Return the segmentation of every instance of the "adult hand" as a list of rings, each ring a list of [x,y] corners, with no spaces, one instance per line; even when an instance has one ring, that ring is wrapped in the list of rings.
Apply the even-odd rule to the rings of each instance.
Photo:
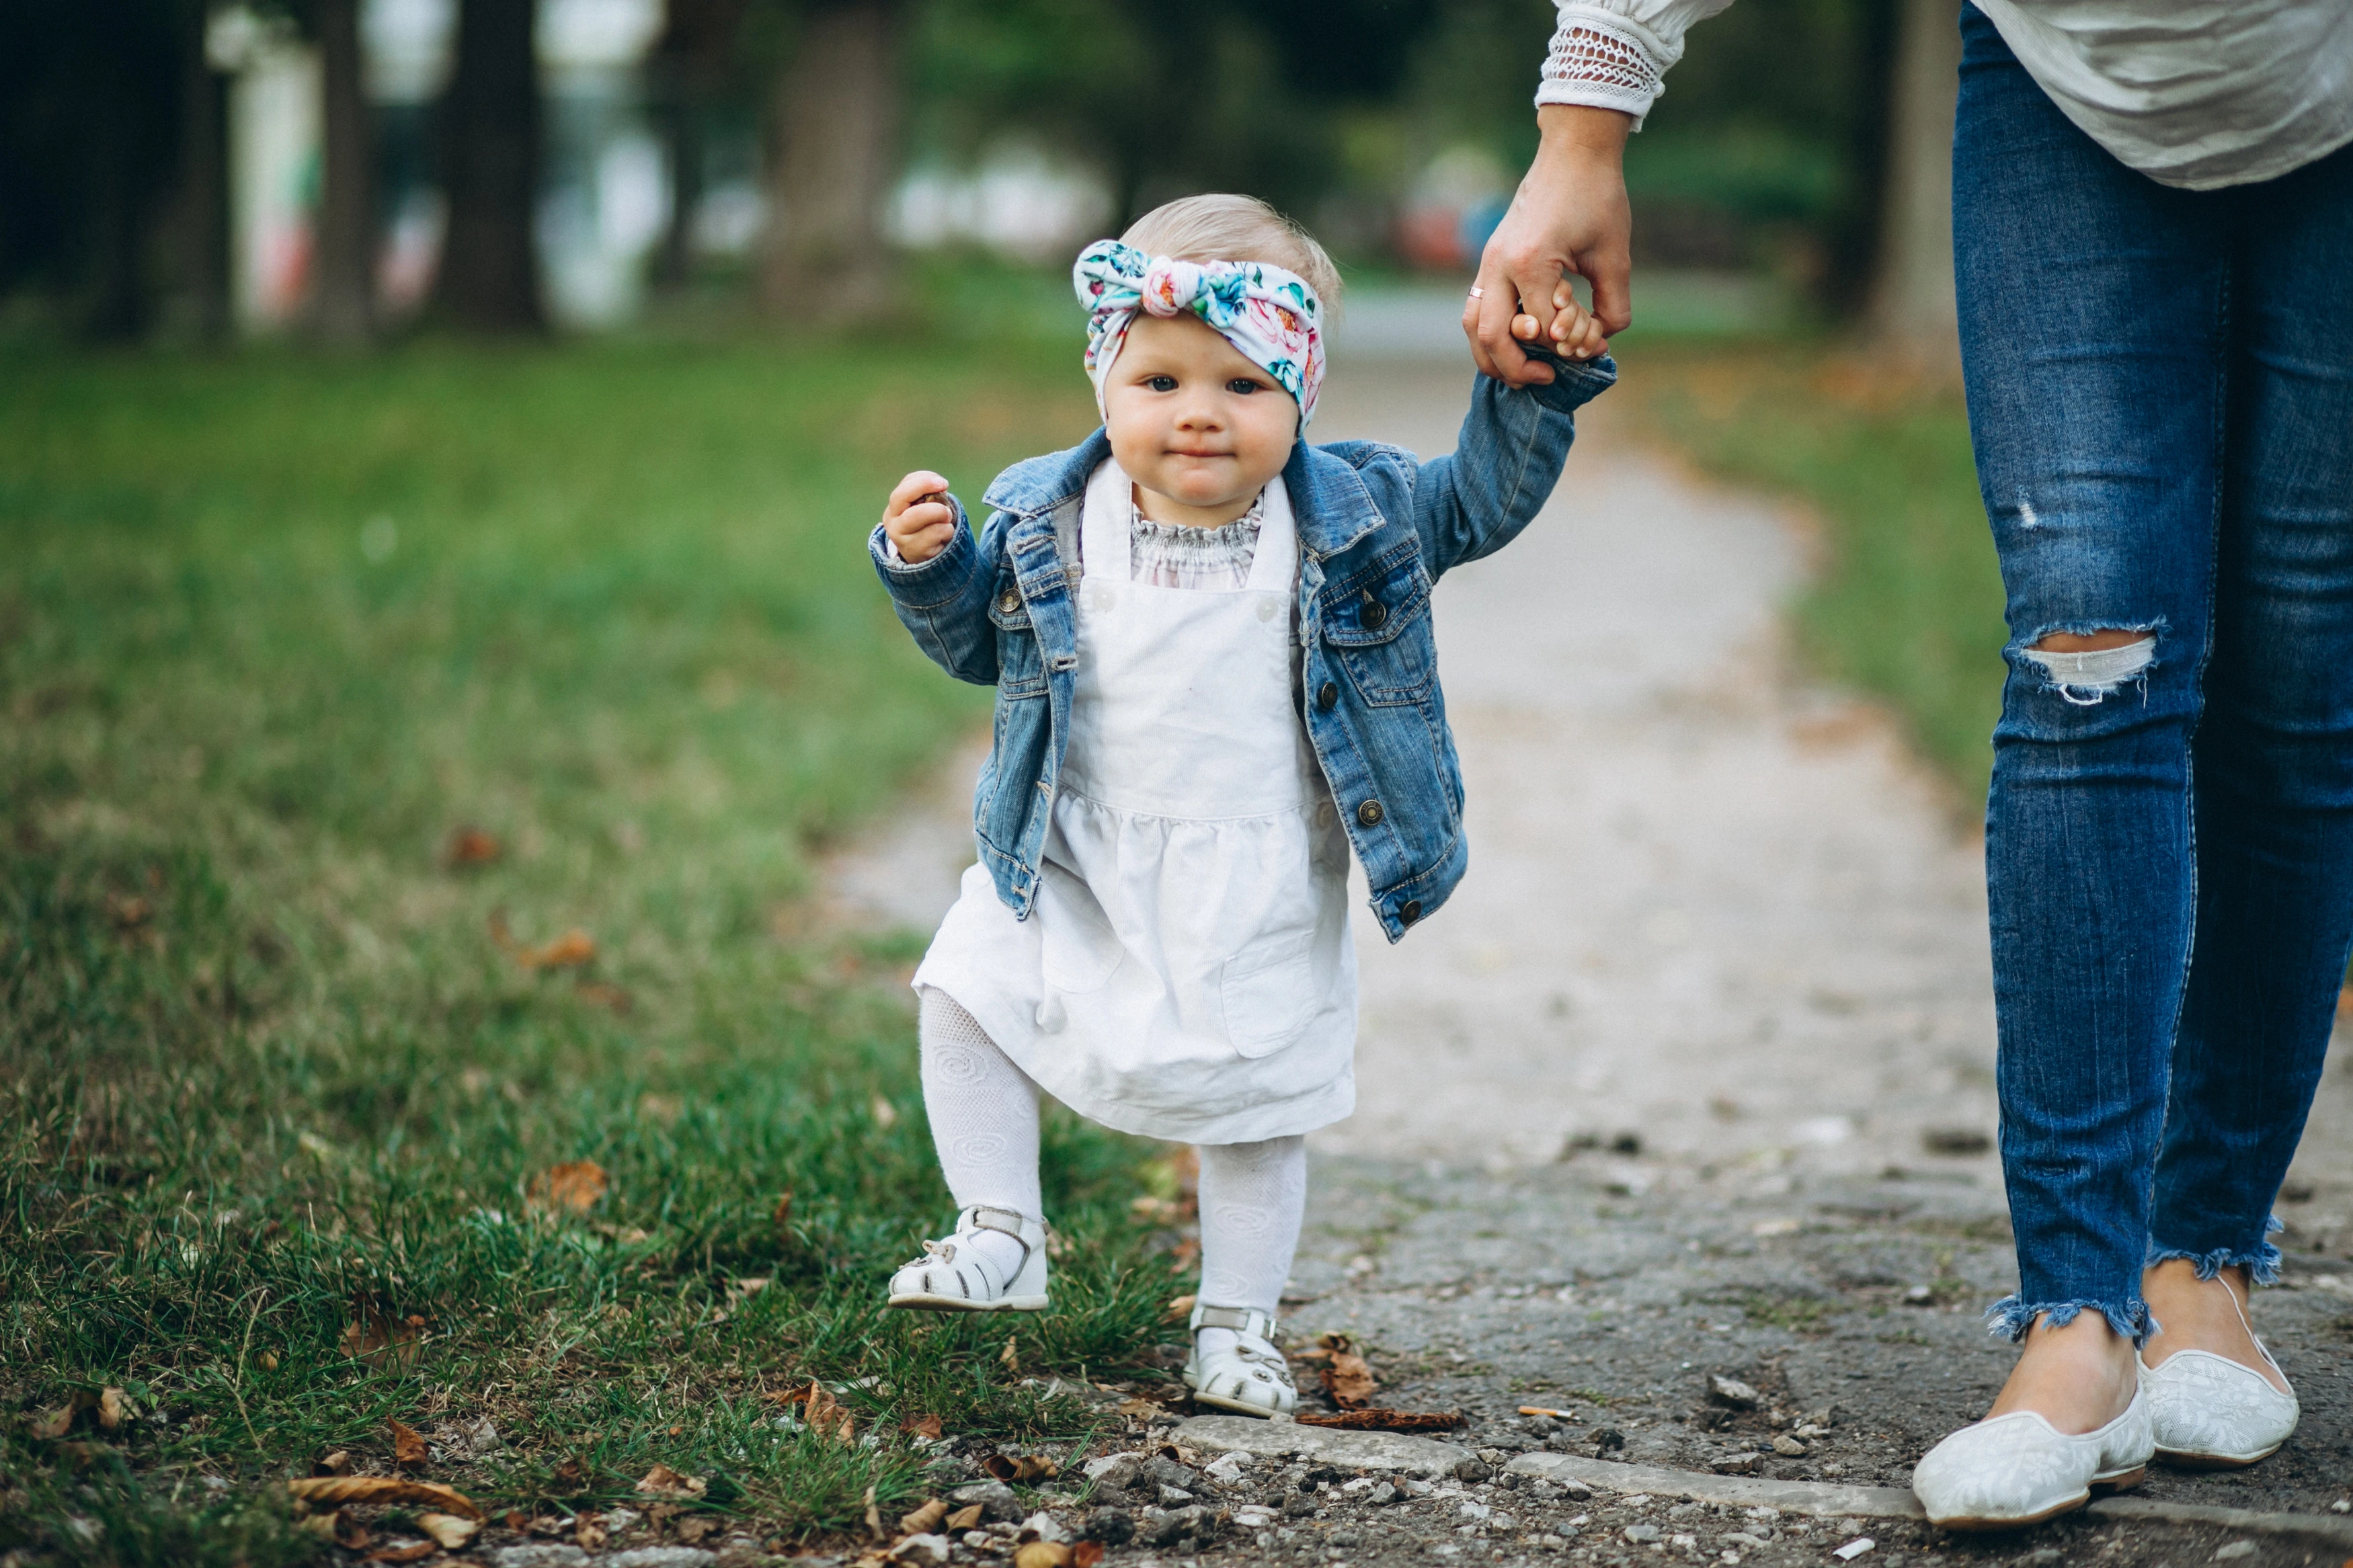
[[[1556,310],[1554,300],[1566,272],[1582,275],[1592,286],[1595,319],[1605,335],[1630,324],[1630,247],[1631,223],[1622,172],[1623,149],[1632,119],[1617,110],[1567,105],[1544,105],[1537,110],[1542,140],[1539,152],[1482,255],[1475,289],[1466,304],[1462,324],[1480,371],[1513,385],[1549,382],[1551,368],[1528,357],[1514,340],[1549,331],[1556,341],[1565,336],[1572,317]]]

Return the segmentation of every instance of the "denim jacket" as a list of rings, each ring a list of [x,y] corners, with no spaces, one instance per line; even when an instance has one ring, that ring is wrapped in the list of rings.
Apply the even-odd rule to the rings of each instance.
[[[1396,447],[1367,442],[1296,443],[1283,471],[1301,543],[1297,611],[1307,732],[1371,891],[1370,903],[1391,942],[1443,904],[1467,867],[1461,773],[1438,679],[1430,595],[1439,575],[1509,543],[1547,500],[1574,438],[1573,410],[1615,383],[1616,366],[1607,358],[1587,363],[1556,362],[1554,383],[1518,390],[1479,375],[1454,454],[1425,463]],[[1067,739],[1078,658],[1073,604],[1080,509],[1088,479],[1111,452],[1101,428],[1076,448],[1019,462],[998,476],[983,498],[993,512],[976,535],[959,502],[952,543],[920,565],[893,560],[878,525],[868,550],[901,618],[926,655],[960,679],[997,686],[992,750],[975,787],[976,846],[1002,900],[1022,920],[1029,913]]]

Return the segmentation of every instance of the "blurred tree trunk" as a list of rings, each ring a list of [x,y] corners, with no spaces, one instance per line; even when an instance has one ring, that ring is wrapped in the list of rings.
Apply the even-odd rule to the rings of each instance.
[[[322,95],[322,166],[315,289],[312,304],[314,331],[330,343],[354,344],[365,342],[374,332],[376,232],[370,108],[365,97],[358,0],[316,0],[316,26],[321,56]]]
[[[230,269],[227,121],[227,79],[214,69],[207,50],[209,6],[201,0],[183,0],[178,16],[181,89],[181,160],[177,242],[179,250],[178,284],[185,300],[188,324],[201,340],[215,341],[226,335],[230,321]]]
[[[1858,33],[1854,67],[1857,98],[1845,151],[1850,195],[1842,206],[1831,244],[1824,300],[1841,317],[1862,317],[1872,306],[1884,224],[1888,159],[1900,18],[1900,7],[1880,0],[1855,6]]]
[[[694,268],[694,224],[702,196],[706,116],[730,76],[745,28],[745,0],[668,0],[664,29],[649,61],[649,78],[656,121],[663,142],[671,194],[670,216],[653,261],[652,278],[656,287],[675,291],[691,282]]]
[[[894,174],[901,113],[902,14],[898,0],[840,0],[811,7],[805,16],[798,43],[779,80],[776,103],[777,148],[770,181],[770,214],[761,268],[761,302],[774,315],[807,321],[839,321],[879,317],[889,306],[890,258],[881,230],[882,209]]]
[[[540,99],[534,47],[535,0],[460,0],[455,67],[444,104],[444,183],[448,209],[447,237],[436,283],[436,304],[440,314],[460,328],[480,332],[535,332],[544,329],[533,236],[540,163]]]
[[[1892,82],[1879,252],[1871,307],[1872,329],[1889,351],[1939,369],[1957,365],[1957,350],[1951,219],[1951,152],[1960,47],[1957,30],[1960,0],[1893,0],[1900,14]]]

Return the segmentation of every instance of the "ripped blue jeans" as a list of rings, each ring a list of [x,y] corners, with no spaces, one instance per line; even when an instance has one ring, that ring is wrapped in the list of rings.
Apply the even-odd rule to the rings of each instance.
[[[2202,193],[2168,188],[2125,167],[2059,113],[1976,8],[1966,7],[1953,195],[1960,324],[1975,458],[2003,574],[2011,640],[1986,826],[2003,1159],[2022,1283],[1996,1322],[2019,1334],[2043,1310],[2061,1322],[2091,1309],[2137,1340],[2150,1326],[2138,1285],[2147,1261],[2189,1257],[2204,1275],[2243,1265],[2263,1283],[2277,1272],[2271,1205],[2302,1133],[2353,940],[2353,147],[2265,184]],[[2050,634],[2138,633],[2126,647],[2073,656],[2036,648]]]

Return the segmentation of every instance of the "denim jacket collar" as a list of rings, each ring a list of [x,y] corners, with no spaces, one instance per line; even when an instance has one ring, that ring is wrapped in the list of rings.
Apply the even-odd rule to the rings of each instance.
[[[1282,473],[1303,549],[1317,558],[1326,558],[1346,549],[1382,524],[1382,517],[1357,469],[1345,459],[1301,439],[1294,443]],[[986,505],[1011,515],[1028,517],[1048,513],[1082,497],[1090,476],[1111,454],[1106,430],[1100,427],[1078,447],[1018,462],[998,476],[983,497]]]

